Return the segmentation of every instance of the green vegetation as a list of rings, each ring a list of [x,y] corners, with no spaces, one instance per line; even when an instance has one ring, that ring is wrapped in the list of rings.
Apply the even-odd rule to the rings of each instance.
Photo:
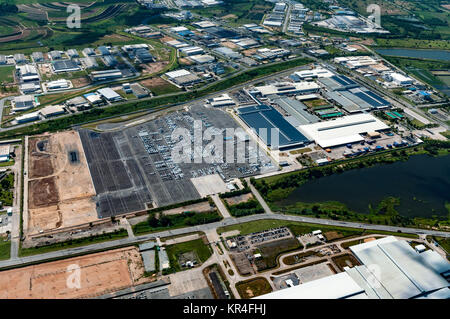
[[[369,156],[336,162],[329,165],[277,175],[257,180],[252,178],[251,181],[265,199],[272,210],[290,214],[310,215],[319,218],[327,218],[337,220],[358,221],[366,223],[395,225],[406,227],[410,226],[427,228],[449,225],[449,219],[444,217],[428,218],[411,218],[399,215],[394,208],[399,205],[399,199],[391,197],[385,199],[375,208],[369,207],[368,213],[350,211],[343,203],[329,201],[317,203],[308,203],[298,202],[288,205],[281,203],[283,199],[287,198],[291,192],[310,180],[323,177],[353,169],[368,167],[380,164],[385,164],[408,159],[410,155],[426,153],[431,155],[448,154],[450,146],[450,141],[443,141],[427,140],[423,145],[412,148],[382,152]]]
[[[6,260],[10,258],[11,244],[11,242],[0,238],[0,260]]]
[[[190,252],[194,252],[198,259],[200,263],[205,262],[212,254],[212,249],[202,241],[204,240],[200,238],[195,240],[176,244],[172,245],[166,247],[166,251],[168,255],[171,267],[170,269],[165,271],[166,274],[169,273],[180,271],[182,270],[179,261],[179,257],[183,254]]]
[[[445,70],[450,71],[450,62],[446,61],[430,60],[426,59],[410,58],[384,56],[384,58],[393,64],[422,81],[434,87],[439,90],[448,86],[440,77],[436,76],[431,72],[434,70]]]
[[[118,230],[112,233],[98,235],[85,238],[75,239],[59,243],[56,243],[44,246],[28,248],[21,248],[19,251],[19,256],[22,257],[33,255],[46,253],[64,249],[74,248],[103,242],[115,240],[127,237],[128,235],[127,230],[121,229],[123,230]]]
[[[148,218],[148,220],[137,224],[133,226],[133,232],[137,235],[170,229],[186,227],[210,223],[218,221],[222,219],[216,210],[211,212],[196,213],[194,212],[185,212],[180,214],[172,215],[167,215],[161,214],[157,217],[155,213],[151,212]]]
[[[236,283],[236,288],[238,292],[242,299],[248,299],[269,293],[273,290],[269,283],[265,278],[261,277],[257,277],[249,280],[243,281]]]
[[[385,47],[406,48],[429,49],[441,49],[450,50],[450,42],[445,40],[438,40],[416,39],[409,38],[403,39],[394,39],[376,38],[376,42],[379,47]]]
[[[12,190],[14,186],[14,173],[8,173],[0,182],[0,201],[3,207],[4,206],[12,206],[13,202],[13,192]]]
[[[20,128],[2,132],[0,138],[8,138],[26,135],[38,134],[44,132],[52,132],[65,129],[75,125],[125,114],[141,110],[162,107],[170,107],[172,104],[184,102],[199,98],[211,93],[227,89],[233,86],[270,74],[303,65],[311,62],[311,60],[302,58],[296,59],[269,65],[254,69],[248,70],[240,74],[224,80],[216,82],[210,86],[194,91],[181,94],[162,97],[157,97],[146,100],[137,101],[120,104],[116,104],[107,108],[96,108],[82,113],[78,113],[70,116],[56,119]]]
[[[192,11],[200,14],[205,17],[209,17],[220,18],[226,16],[226,21],[232,25],[239,25],[249,23],[260,23],[265,13],[269,12],[273,8],[273,4],[263,0],[226,0],[223,5],[192,10]]]
[[[259,202],[255,199],[249,199],[251,200],[234,205],[229,205],[229,204],[225,202],[225,204],[230,213],[233,217],[240,217],[255,214],[260,214],[264,213],[264,210]]]
[[[15,67],[13,66],[3,66],[5,67],[0,67],[0,84],[3,83],[10,83],[14,81],[13,73],[15,69]]]
[[[283,254],[293,251],[298,250],[303,248],[303,247],[296,238],[290,238],[286,239],[282,239],[275,242],[263,244],[257,246],[260,253],[262,257],[255,260],[255,264],[257,267],[258,271],[264,271],[270,269],[276,268],[278,265],[278,257]]]

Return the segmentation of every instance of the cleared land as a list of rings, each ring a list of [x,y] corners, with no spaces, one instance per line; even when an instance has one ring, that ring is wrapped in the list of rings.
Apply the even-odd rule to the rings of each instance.
[[[143,276],[144,270],[142,259],[136,247],[130,247],[110,251],[78,257],[16,269],[0,272],[0,298],[7,299],[37,298],[42,299],[59,298],[91,298],[152,280]],[[73,272],[68,271],[68,266],[74,264],[80,266],[80,288],[69,288],[67,282]]]
[[[28,224],[27,235],[35,234],[42,230],[53,230],[59,228],[73,226],[91,222],[97,220],[96,206],[93,198],[95,191],[91,177],[78,133],[74,131],[70,131],[49,135],[45,135],[30,139],[29,144],[28,207]]]

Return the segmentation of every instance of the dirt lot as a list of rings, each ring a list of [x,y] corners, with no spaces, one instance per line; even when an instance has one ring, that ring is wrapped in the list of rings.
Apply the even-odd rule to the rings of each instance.
[[[139,284],[151,281],[153,279],[143,277],[144,271],[142,259],[136,247],[129,247],[120,249],[63,260],[0,272],[0,298],[4,299],[31,298],[43,299],[54,298],[91,298]],[[79,288],[70,288],[67,284],[69,277],[73,273],[68,271],[68,265],[78,265],[80,269],[80,283]],[[76,284],[76,281],[68,281]]]
[[[235,196],[230,198],[226,198],[225,201],[226,201],[228,205],[235,205],[246,202],[254,197],[252,193],[246,193],[248,194],[244,194],[237,196]]]
[[[199,213],[204,212],[208,212],[214,210],[214,206],[212,208],[208,201],[205,202],[203,202],[185,206],[180,207],[164,211],[163,214],[166,215],[174,215],[189,211],[190,212],[197,212]]]
[[[169,62],[167,61],[162,61],[160,62],[156,62],[152,63],[142,64],[141,65],[143,68],[142,73],[147,74],[151,74],[156,73],[164,69]]]
[[[86,76],[84,77],[73,79],[71,81],[72,83],[74,88],[78,88],[86,86],[91,83],[88,77]]]
[[[57,228],[74,226],[97,220],[96,206],[93,198],[95,191],[84,153],[78,133],[74,131],[70,131],[48,135],[44,135],[29,140],[28,211],[28,228],[26,234],[34,234],[42,230],[53,230]]]

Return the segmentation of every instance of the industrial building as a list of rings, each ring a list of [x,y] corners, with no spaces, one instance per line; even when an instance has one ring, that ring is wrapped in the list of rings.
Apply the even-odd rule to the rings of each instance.
[[[1,55],[0,53],[0,65],[4,65],[7,64],[7,60],[5,55]]]
[[[235,106],[236,104],[231,97],[227,94],[222,94],[221,96],[213,98],[210,101],[211,106],[216,107],[231,106]]]
[[[82,70],[81,69],[79,65],[78,67],[78,64],[71,60],[62,60],[60,61],[56,61],[52,62],[52,69],[54,73],[69,72],[74,72]]]
[[[10,156],[11,152],[10,147],[12,147],[8,144],[4,145],[0,145],[0,162],[6,162],[10,160]]]
[[[90,76],[93,82],[94,81],[102,81],[111,80],[115,79],[120,78],[123,76],[122,72],[118,69],[110,69],[112,70],[96,71],[91,72]]]
[[[350,247],[351,251],[362,265],[351,267],[344,267],[345,271],[340,273],[257,297],[256,299],[394,299],[450,299],[450,285],[448,280],[450,273],[450,263],[433,250],[427,250],[420,253],[415,251],[406,240],[397,240],[393,235]]]
[[[106,99],[107,101],[112,102],[117,102],[124,99],[121,96],[113,90],[110,88],[100,88],[102,89],[98,89],[97,92],[98,93]]]
[[[51,91],[52,90],[57,90],[66,89],[70,88],[71,84],[70,81],[69,81],[65,79],[58,79],[60,80],[51,81],[46,83],[47,90]]]
[[[304,82],[293,83],[287,82],[282,82],[274,84],[267,85],[254,87],[252,93],[263,96],[276,95],[301,94],[315,93],[320,89],[319,85],[314,82],[308,82],[304,81]]]
[[[138,83],[134,83],[130,85],[130,89],[134,95],[138,98],[143,98],[149,96],[149,91]]]
[[[215,59],[213,56],[206,54],[202,54],[204,55],[197,55],[189,56],[189,60],[190,60],[196,63],[201,64],[210,63],[215,61]]]
[[[341,90],[345,90],[357,87],[360,85],[354,81],[346,76],[342,75],[334,75],[330,77],[322,77],[318,79],[318,81],[328,88],[331,91]]]
[[[14,60],[16,64],[26,63],[27,61],[27,60],[24,54],[20,53],[16,53],[18,54],[14,54]]]
[[[154,60],[154,58],[148,49],[142,48],[141,49],[137,49],[135,52],[135,56],[137,60],[138,60],[142,63],[146,63],[153,62]]]
[[[26,82],[22,84],[21,84],[19,88],[23,95],[24,94],[28,94],[37,92],[41,90],[41,88],[38,82]]]
[[[66,53],[68,57],[72,59],[75,58],[79,58],[79,55],[77,50],[75,49],[69,49]]]
[[[308,138],[315,141],[317,144],[323,148],[333,147],[347,144],[360,142],[364,140],[363,136],[360,134],[366,134],[372,132],[376,132],[388,130],[391,128],[370,114],[355,114],[328,121],[299,126],[299,130]]]
[[[93,68],[97,68],[99,66],[95,58],[93,57],[87,57],[85,58],[81,58],[80,61],[85,65],[83,66],[87,69]]]
[[[262,141],[269,147],[280,150],[302,146],[310,142],[309,140],[286,120],[280,113],[271,106],[265,105],[259,105],[255,106],[238,107],[238,115],[249,127],[253,129]]]
[[[39,111],[35,111],[37,112],[28,113],[21,116],[16,117],[15,119],[18,124],[25,123],[38,120],[40,119]]]
[[[39,76],[36,67],[30,64],[25,64],[27,65],[16,66],[16,71],[18,74],[20,78],[21,82],[38,81],[39,81]]]
[[[399,86],[408,86],[413,84],[414,82],[414,80],[412,78],[396,72],[392,72],[387,74],[383,77],[387,80],[394,83]]]
[[[50,51],[48,54],[49,57],[52,61],[61,59],[62,57],[60,51]]]
[[[109,55],[111,54],[109,49],[105,46],[99,46],[98,49],[99,53],[103,56]]]
[[[323,78],[327,78],[332,76],[335,74],[330,71],[324,68],[314,68],[316,69],[307,70],[303,70],[295,72],[291,75],[290,76],[291,79],[297,82],[307,79]]]
[[[287,117],[286,116],[286,120],[295,126],[310,124],[319,122],[319,118],[313,114],[309,113],[307,106],[298,100],[287,97],[281,97],[272,100],[277,104],[286,112],[291,116]],[[294,117],[295,121],[291,120],[290,117]]]
[[[196,75],[186,70],[182,69],[165,73],[165,75],[169,80],[178,85],[183,86],[187,86],[195,84],[201,81],[201,79]]]
[[[219,48],[215,48],[212,50],[223,56],[230,59],[238,59],[243,57],[240,53],[236,52],[231,49],[227,47],[217,47]]]
[[[44,61],[44,57],[42,52],[33,52],[31,55],[32,59],[35,63],[42,62]]]
[[[35,99],[33,95],[20,95],[22,96],[17,96],[13,98],[12,105],[13,105],[12,110],[17,112],[18,111],[23,111],[28,110],[34,107],[35,105]]]
[[[61,115],[65,113],[65,110],[63,105],[51,105],[43,108],[39,111],[42,116],[46,118],[48,118],[54,116]]]
[[[98,93],[97,93],[91,92],[93,93],[88,93],[84,95],[84,98],[88,101],[90,105],[94,106],[98,106],[106,104],[106,103],[102,98],[102,96]]]
[[[71,110],[75,110],[80,111],[90,108],[89,102],[83,97],[81,96],[79,96],[65,101],[65,105]]]
[[[187,56],[199,55],[200,54],[204,53],[204,50],[201,48],[197,46],[187,46],[189,47],[184,47],[180,49],[179,50],[179,51]]]
[[[91,48],[84,48],[82,51],[85,57],[93,56],[96,55],[95,51]]]

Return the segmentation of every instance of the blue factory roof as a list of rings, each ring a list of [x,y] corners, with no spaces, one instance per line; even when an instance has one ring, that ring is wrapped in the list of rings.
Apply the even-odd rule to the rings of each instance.
[[[272,137],[271,135],[272,129],[279,129],[279,148],[286,148],[290,146],[298,145],[310,141],[293,126],[276,110],[272,107],[267,105],[259,105],[257,106],[242,107],[238,109],[240,118],[250,127],[255,130],[259,137],[269,146],[276,148],[276,141],[273,141],[275,145],[272,145]]]

